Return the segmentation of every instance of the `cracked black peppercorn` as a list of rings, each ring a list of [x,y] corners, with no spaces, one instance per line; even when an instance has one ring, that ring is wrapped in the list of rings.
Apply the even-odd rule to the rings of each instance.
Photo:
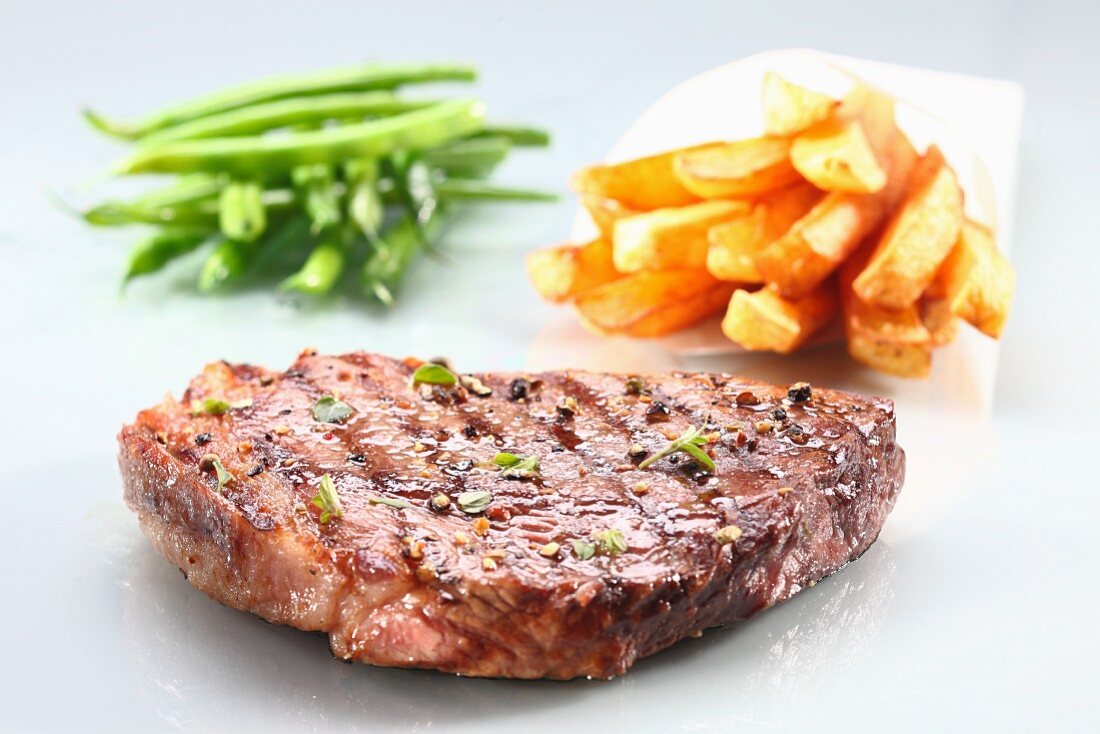
[[[787,397],[794,403],[803,403],[812,399],[812,388],[810,384],[806,382],[796,382],[788,388]]]
[[[195,441],[196,445],[202,446],[212,440],[212,434],[208,432],[199,434],[195,437]]]
[[[786,435],[792,442],[799,445],[803,445],[807,443],[809,437],[801,427],[797,425],[792,425],[787,431]]]
[[[772,411],[770,415],[773,421],[781,422],[787,420],[787,413],[785,409],[780,407]]]
[[[665,422],[669,420],[670,410],[668,406],[663,403],[658,401],[654,401],[646,408],[645,414],[647,423]]]
[[[516,378],[509,384],[509,396],[511,400],[516,401],[527,398],[531,386],[530,382],[524,378]]]

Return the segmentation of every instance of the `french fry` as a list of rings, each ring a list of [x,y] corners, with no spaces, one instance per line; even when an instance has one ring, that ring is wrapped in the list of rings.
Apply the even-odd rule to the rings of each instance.
[[[854,281],[855,292],[865,301],[888,308],[899,309],[912,305],[929,286],[941,265],[959,238],[963,215],[963,196],[954,173],[947,164],[938,148],[932,145],[915,167],[909,192],[882,235],[866,268]]]
[[[896,123],[893,99],[861,83],[841,100],[810,90],[768,72],[762,92],[766,134],[751,139],[682,148],[617,164],[591,166],[578,171],[571,182],[601,235],[584,245],[563,245],[535,251],[526,260],[535,289],[547,300],[573,303],[583,324],[597,333],[647,338],[669,334],[721,313],[723,334],[746,349],[787,354],[798,350],[838,318],[844,329],[849,353],[857,361],[884,373],[919,378],[930,373],[933,349],[953,341],[963,320],[996,339],[1003,330],[1015,288],[1015,272],[997,250],[992,232],[964,218],[963,195],[955,175],[935,145],[920,156]]]
[[[613,230],[614,222],[623,217],[640,213],[640,211],[632,209],[616,200],[593,195],[583,194],[579,197],[582,205],[586,210],[596,226],[602,237],[611,238]]]
[[[599,333],[616,333],[639,337],[652,337],[661,336],[688,327],[713,314],[722,311],[737,285],[715,280],[704,271],[694,270],[637,272],[580,294],[574,302],[585,325]]]
[[[906,137],[897,130],[889,159],[887,186],[872,194],[830,193],[808,213],[794,224],[787,233],[761,251],[756,258],[756,265],[765,282],[775,284],[784,297],[797,299],[806,295],[833,273],[881,223],[906,189],[916,154]]]
[[[768,72],[765,76],[762,91],[762,101],[766,132],[772,135],[791,135],[800,132],[829,117],[838,106],[840,101],[824,94],[810,90],[790,82],[774,72]]]
[[[944,292],[944,299],[952,313],[968,322],[990,337],[999,338],[1006,322],[1015,290],[1015,273],[1011,265],[996,249],[992,232],[979,224],[968,220],[963,223],[959,239],[942,266],[937,280]]]
[[[718,279],[748,283],[762,283],[763,279],[755,264],[755,257],[764,248],[777,239],[810,210],[822,197],[822,192],[804,182],[775,192],[757,201],[750,212],[726,222],[712,226],[708,232],[707,270]]]
[[[877,370],[897,376],[914,378],[927,376],[930,372],[934,338],[923,322],[917,306],[913,304],[901,310],[893,310],[866,303],[856,295],[852,287],[853,281],[868,260],[869,250],[850,259],[841,269],[838,284],[849,354],[858,361]]]
[[[951,343],[957,336],[958,319],[951,310],[949,301],[942,295],[930,292],[922,296],[918,304],[921,320],[930,333],[933,345],[937,347]]]
[[[684,152],[705,149],[713,144],[706,144],[666,152],[616,164],[601,164],[585,167],[577,171],[571,179],[570,185],[578,194],[616,200],[628,208],[645,211],[666,207],[682,206],[696,202],[700,199],[686,189],[673,174],[673,162],[678,155]]]
[[[708,246],[707,233],[711,226],[749,212],[752,204],[744,201],[714,200],[677,208],[664,208],[618,219],[613,226],[614,260],[615,268],[622,272],[635,272],[643,270],[699,269],[705,268]]]
[[[766,287],[751,293],[745,290],[735,290],[722,325],[722,330],[730,339],[748,350],[790,353],[804,344],[836,315],[839,306],[834,282],[828,281],[800,300],[783,299],[773,287]]]
[[[529,278],[540,296],[549,301],[558,303],[570,300],[583,292],[621,277],[614,267],[612,260],[612,245],[608,239],[599,238],[581,245],[562,245],[534,250],[527,255],[526,266]]]
[[[790,150],[791,161],[794,168],[809,181],[822,190],[854,193],[871,193],[881,190],[887,183],[886,162],[895,127],[893,100],[860,84],[844,101],[835,114],[799,134],[793,139]]]
[[[822,123],[796,138],[791,147],[791,159],[793,167],[808,180],[825,190],[859,193],[871,193],[879,190],[885,185],[886,175],[876,158],[865,133],[862,123],[857,121],[833,119]]]
[[[789,153],[791,146],[790,139],[785,137],[765,136],[721,144],[697,150],[682,152],[674,158],[673,171],[680,183],[694,195],[707,199],[757,196],[791,184],[800,179],[799,174],[792,165]]]
[[[721,280],[755,284],[764,282],[754,261],[756,253],[770,241],[767,235],[767,208],[757,204],[750,211],[727,222],[712,226],[708,231],[708,247],[706,257],[706,268],[711,275]]]

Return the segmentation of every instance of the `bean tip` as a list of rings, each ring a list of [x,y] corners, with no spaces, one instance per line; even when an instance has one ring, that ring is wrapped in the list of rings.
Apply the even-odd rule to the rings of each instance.
[[[134,133],[122,125],[111,121],[88,107],[84,107],[81,111],[83,117],[93,128],[101,132],[110,136],[122,139],[132,139],[135,137]]]
[[[56,191],[47,186],[43,188],[43,194],[54,207],[66,214],[82,219],[86,219],[86,213],[73,204],[68,201]]]

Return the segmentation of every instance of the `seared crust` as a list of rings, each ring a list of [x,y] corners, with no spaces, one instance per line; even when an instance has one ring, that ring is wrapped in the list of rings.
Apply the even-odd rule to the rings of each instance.
[[[417,363],[366,354],[325,357],[305,352],[287,373],[219,363],[208,366],[182,397],[145,411],[119,434],[125,498],[156,548],[184,571],[191,583],[218,601],[278,623],[328,633],[334,655],[381,665],[435,668],[464,675],[527,678],[610,677],[624,672],[634,661],[706,628],[745,618],[829,574],[865,551],[878,535],[903,481],[904,454],[895,443],[892,403],[815,388],[812,402],[791,404],[785,389],[718,374],[682,373],[642,377],[644,394],[628,388],[625,376],[581,372],[476,376],[494,390],[488,398],[453,389],[412,390],[407,382]],[[635,443],[652,453],[689,427],[709,421],[721,436],[709,448],[718,470],[708,475],[681,454],[640,471],[629,453]],[[542,467],[539,479],[503,479],[491,460],[498,451],[537,456]],[[619,529],[629,549],[581,560],[570,544],[605,529]],[[324,525],[310,501],[323,472],[334,478],[345,511]],[[314,400],[333,393],[356,410],[344,425],[320,424],[310,414]],[[459,492],[487,489],[494,499],[484,515],[468,516],[454,505]],[[252,404],[217,416],[191,414],[191,401],[211,397]],[[220,493],[201,457],[213,452],[236,478]],[[723,546],[713,533],[734,524],[741,538]],[[431,509],[429,499],[442,492],[452,500],[444,512]],[[370,502],[379,497],[406,500],[407,509]],[[667,422],[653,422],[656,402],[668,407]],[[552,541],[562,548],[550,558],[539,552]],[[474,528],[478,516],[490,521],[483,537]],[[757,403],[737,405],[741,393],[752,393]],[[762,434],[755,425],[766,418],[776,426]],[[787,418],[770,417],[780,407]]]

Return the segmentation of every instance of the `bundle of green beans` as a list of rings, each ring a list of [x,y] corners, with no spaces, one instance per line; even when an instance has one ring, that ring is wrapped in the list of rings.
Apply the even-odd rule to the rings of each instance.
[[[112,174],[164,174],[176,176],[172,182],[129,201],[108,201],[80,212],[88,223],[105,226],[146,225],[156,229],[132,251],[125,279],[156,272],[177,258],[203,247],[209,248],[198,277],[198,289],[209,293],[238,281],[247,273],[275,267],[274,250],[289,250],[298,268],[283,279],[281,289],[321,296],[346,280],[371,297],[390,305],[400,281],[417,254],[428,248],[446,213],[470,201],[550,201],[553,195],[492,185],[486,179],[514,146],[546,146],[548,134],[535,129],[486,125],[484,107],[476,98],[434,100],[401,98],[394,93],[399,86],[431,82],[471,82],[477,74],[470,66],[443,65],[371,65],[270,78],[222,90],[164,108],[130,122],[115,122],[86,109],[85,118],[100,132],[135,143],[131,153],[111,167]]]

